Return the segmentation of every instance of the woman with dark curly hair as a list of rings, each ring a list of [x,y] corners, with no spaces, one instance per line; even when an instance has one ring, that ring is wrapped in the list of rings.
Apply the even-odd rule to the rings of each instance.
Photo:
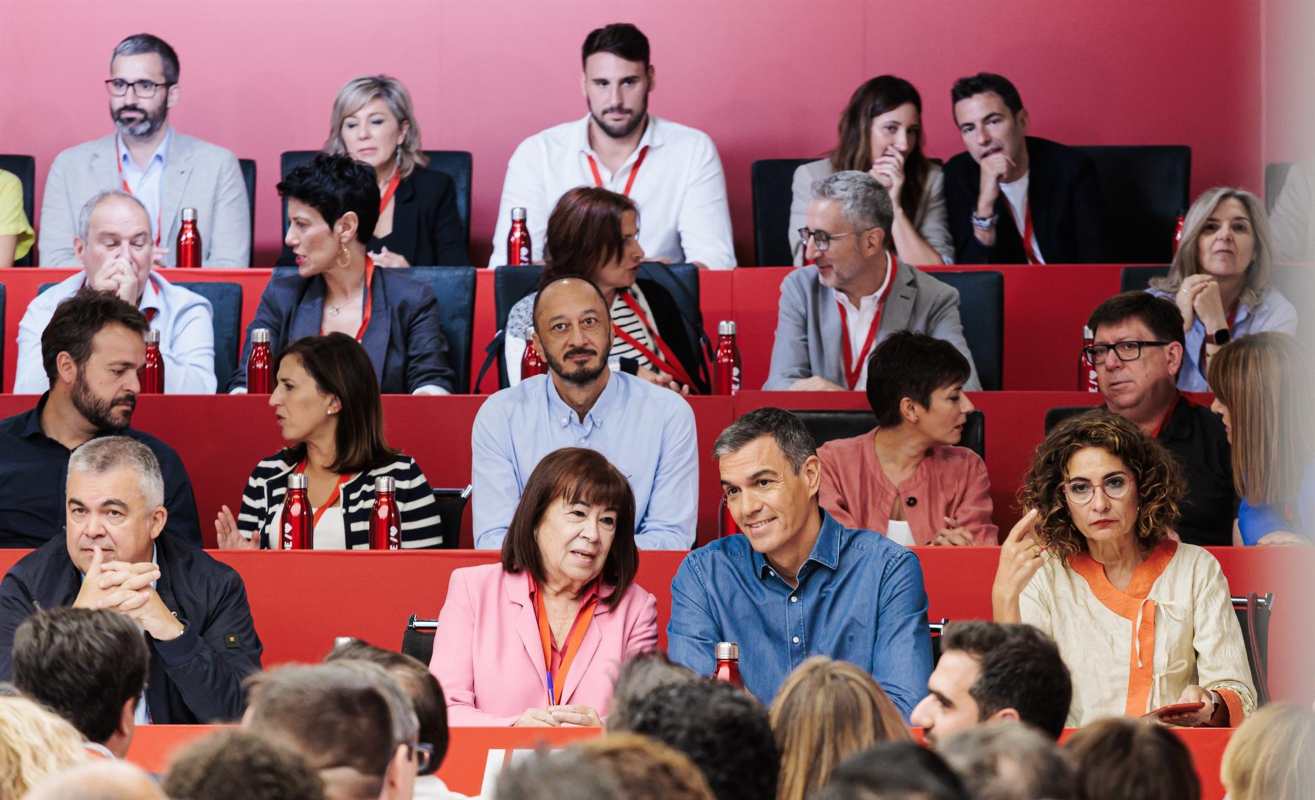
[[[1054,639],[1073,677],[1073,699],[1066,724],[1077,728],[1096,718],[1122,714],[1141,716],[1153,710],[1167,723],[1191,726],[1236,726],[1257,705],[1241,631],[1231,605],[1228,584],[1215,558],[1202,548],[1179,542],[1173,528],[1185,487],[1171,454],[1126,419],[1100,410],[1069,419],[1056,428],[1038,448],[1019,495],[1022,507],[1030,509],[1004,542],[991,597],[996,622],[1030,623]]]

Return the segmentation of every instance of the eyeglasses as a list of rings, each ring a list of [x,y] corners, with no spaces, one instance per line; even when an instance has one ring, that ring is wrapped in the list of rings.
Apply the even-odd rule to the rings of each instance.
[[[127,81],[115,78],[105,80],[107,90],[111,96],[120,97],[125,96],[129,88],[133,88],[135,95],[139,98],[152,98],[160,87],[168,87],[176,84],[172,82],[159,83],[149,80]]]
[[[811,238],[818,252],[826,252],[834,240],[845,238],[866,231],[856,231],[840,234],[832,234],[822,230],[813,230],[807,227],[801,227],[797,232],[800,237],[802,244],[805,248]]]
[[[1090,365],[1094,366],[1105,361],[1109,352],[1113,350],[1118,359],[1123,362],[1135,361],[1141,357],[1143,347],[1164,347],[1172,342],[1155,340],[1129,340],[1118,342],[1112,345],[1092,345],[1082,348],[1084,360]]]
[[[1086,479],[1073,479],[1062,484],[1062,488],[1065,495],[1070,501],[1078,505],[1087,505],[1094,499],[1097,486]],[[1118,500],[1126,495],[1132,482],[1126,474],[1115,474],[1107,477],[1101,482],[1100,489],[1109,500]]]
[[[421,742],[410,746],[417,760],[417,772],[423,774],[428,768],[433,758],[434,750],[433,744]]]

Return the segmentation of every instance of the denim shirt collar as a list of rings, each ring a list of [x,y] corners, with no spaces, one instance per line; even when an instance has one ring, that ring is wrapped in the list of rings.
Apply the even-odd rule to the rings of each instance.
[[[796,576],[796,581],[801,582],[809,570],[807,564],[813,563],[833,571],[838,568],[844,527],[820,507],[817,512],[821,515],[821,527],[813,548]],[[770,572],[775,573],[775,569],[768,562],[765,555],[756,551],[750,551],[755,574],[760,578],[766,578]]]

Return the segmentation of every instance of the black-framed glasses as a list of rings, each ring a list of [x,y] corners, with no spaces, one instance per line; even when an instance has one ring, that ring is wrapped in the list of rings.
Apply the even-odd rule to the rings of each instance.
[[[1108,345],[1102,344],[1083,347],[1082,352],[1085,361],[1092,366],[1102,363],[1106,360],[1108,353],[1112,350],[1120,361],[1127,362],[1136,360],[1140,358],[1144,347],[1164,347],[1172,342],[1156,340],[1127,340]]]
[[[433,759],[434,751],[433,743],[421,742],[411,746],[417,762],[417,773],[421,774],[425,773]]]
[[[855,231],[839,234],[832,234],[822,230],[814,230],[807,227],[801,227],[797,232],[801,240],[802,245],[806,248],[810,239],[812,239],[817,252],[826,252],[829,248],[831,243],[836,240],[856,235],[863,231]]]
[[[1097,485],[1086,479],[1073,479],[1062,484],[1065,496],[1072,502],[1078,505],[1087,505],[1094,499],[1097,489]],[[1118,500],[1125,496],[1132,483],[1131,479],[1126,475],[1121,473],[1106,476],[1099,485],[1102,492],[1109,500]]]
[[[174,82],[158,83],[154,81],[145,79],[134,81],[127,81],[122,79],[114,78],[105,80],[106,89],[111,96],[120,97],[125,96],[129,88],[133,88],[135,95],[139,98],[153,98],[159,88],[173,86]]]

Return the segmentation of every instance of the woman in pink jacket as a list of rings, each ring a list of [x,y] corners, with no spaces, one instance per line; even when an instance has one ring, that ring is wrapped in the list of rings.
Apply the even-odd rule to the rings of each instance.
[[[656,599],[633,581],[639,564],[634,538],[634,497],[626,478],[600,454],[589,449],[563,448],[543,458],[530,476],[504,541],[500,563],[454,570],[440,616],[430,668],[446,694],[449,724],[471,726],[601,726],[619,667],[630,656],[657,647]]]

